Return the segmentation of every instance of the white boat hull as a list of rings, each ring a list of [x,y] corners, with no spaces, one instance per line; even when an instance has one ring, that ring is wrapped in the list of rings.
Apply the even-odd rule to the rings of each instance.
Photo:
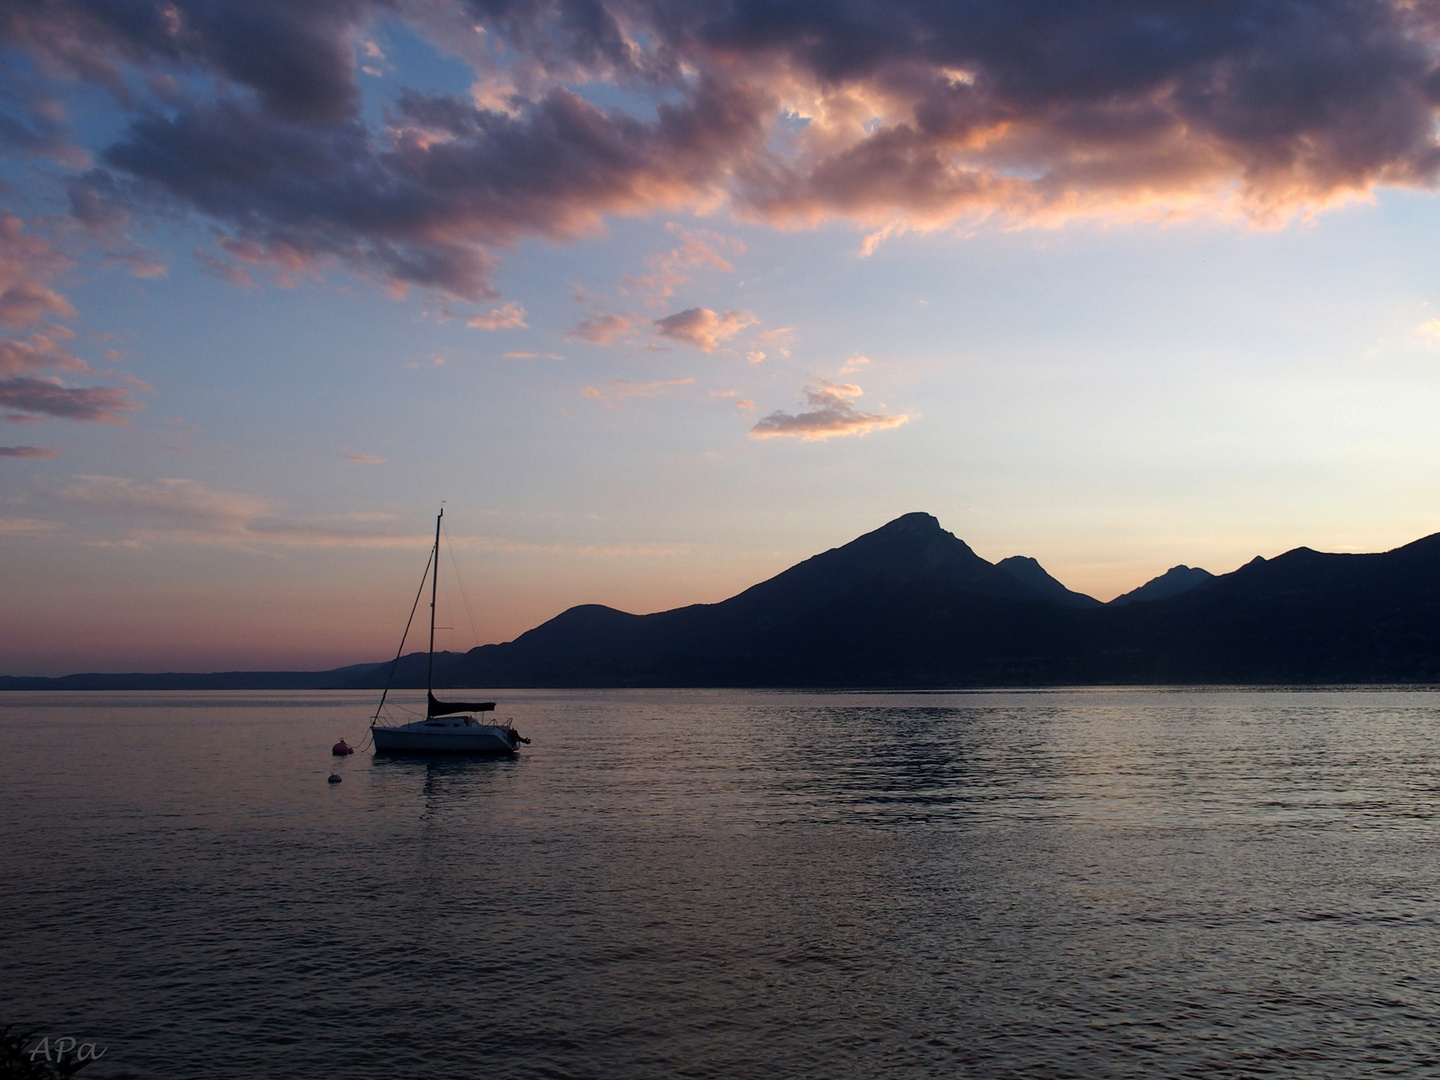
[[[443,726],[432,721],[423,721],[396,727],[372,727],[374,747],[377,752],[426,753],[515,754],[520,738],[509,726],[481,724],[467,718],[442,722]]]

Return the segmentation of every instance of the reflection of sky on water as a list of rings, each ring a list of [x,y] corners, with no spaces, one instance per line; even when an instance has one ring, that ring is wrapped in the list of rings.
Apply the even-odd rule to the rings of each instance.
[[[1020,714],[996,709],[899,708],[831,708],[789,717],[783,729],[786,762],[777,778],[782,800],[807,817],[885,823],[940,821],[955,824],[982,824],[994,815],[1034,814],[1053,769],[1045,712]]]
[[[0,970],[0,1002],[13,1016],[99,1039],[133,1074],[243,1080],[264,1075],[500,1075],[865,1077],[1248,1076],[1349,1080],[1390,1062],[1416,1076],[1432,1051],[1440,868],[1430,851],[1440,742],[1435,695],[1257,694],[801,695],[695,692],[514,694],[515,720],[536,741],[514,758],[330,757],[330,744],[363,728],[368,700],[337,695],[143,701],[113,697],[0,699],[0,807],[13,827],[0,866],[7,877],[6,943],[25,963]]]

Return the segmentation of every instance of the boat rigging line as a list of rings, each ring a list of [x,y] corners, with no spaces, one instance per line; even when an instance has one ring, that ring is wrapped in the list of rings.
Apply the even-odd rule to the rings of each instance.
[[[393,678],[405,646],[415,613],[422,595],[426,578],[429,574],[432,561],[437,558],[438,550],[433,548],[427,560],[425,570],[408,620],[398,648],[390,669],[376,712],[372,718],[370,727],[373,729],[384,707]]]
[[[442,529],[443,534],[459,593],[467,615],[472,634],[472,642],[476,645],[480,644],[479,636],[468,599],[468,594],[462,580],[458,563],[453,550],[453,542],[447,529]]]

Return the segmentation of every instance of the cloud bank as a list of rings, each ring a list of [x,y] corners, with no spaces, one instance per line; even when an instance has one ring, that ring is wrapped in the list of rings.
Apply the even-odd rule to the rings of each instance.
[[[11,423],[31,423],[53,418],[111,423],[126,423],[123,413],[140,407],[129,391],[118,387],[74,387],[45,372],[56,369],[89,374],[90,367],[64,344],[76,336],[72,330],[57,321],[33,330],[45,321],[74,317],[75,308],[52,287],[52,280],[70,266],[72,261],[43,237],[27,230],[25,222],[13,214],[0,213],[0,333],[0,418]],[[31,329],[28,338],[17,335]]]
[[[186,478],[168,478],[153,482],[106,475],[81,475],[47,492],[57,509],[80,510],[90,522],[109,518],[126,544],[178,541],[234,546],[252,550],[301,547],[407,548],[426,546],[426,535],[380,532],[367,528],[375,519],[386,521],[390,515],[352,514],[337,522],[333,519],[298,519],[282,516],[280,503],[268,498],[245,493],[219,490]]]
[[[1041,0],[908,0],[754,4],[731,0],[428,0],[12,0],[0,14],[0,43],[31,56],[36,77],[14,68],[2,77],[0,141],[16,152],[78,162],[50,84],[76,78],[107,88],[129,123],[71,188],[75,215],[90,222],[144,213],[195,214],[222,230],[221,248],[243,261],[307,274],[337,263],[399,291],[416,286],[475,301],[492,295],[497,254],[527,235],[566,240],[596,231],[607,215],[728,207],[735,216],[791,227],[840,218],[870,230],[871,239],[993,215],[1020,223],[1213,211],[1271,223],[1390,185],[1429,189],[1437,181],[1440,8],[1407,0],[1223,0],[1202,4],[1155,0],[1078,4]],[[473,69],[470,96],[401,89],[367,110],[360,72],[390,70],[370,33],[397,19]],[[45,291],[7,293],[0,268],[0,318],[28,320],[61,310]],[[661,297],[691,259],[725,260],[683,243],[673,264],[658,263],[636,289]]]

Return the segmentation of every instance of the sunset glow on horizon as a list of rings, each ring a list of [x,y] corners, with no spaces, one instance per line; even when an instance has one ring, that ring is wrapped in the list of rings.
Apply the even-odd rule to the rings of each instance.
[[[912,510],[930,512],[985,559],[1031,555],[1068,587],[1107,600],[1182,562],[1218,573],[1302,545],[1333,551],[1383,551],[1440,530],[1440,140],[1440,15],[1403,2],[1162,4],[690,4],[678,0],[194,2],[16,2],[0,18],[0,553],[0,674],[327,667],[386,658],[396,646],[443,500],[454,599],[438,648],[507,640],[576,603],[644,612],[721,599]]]

